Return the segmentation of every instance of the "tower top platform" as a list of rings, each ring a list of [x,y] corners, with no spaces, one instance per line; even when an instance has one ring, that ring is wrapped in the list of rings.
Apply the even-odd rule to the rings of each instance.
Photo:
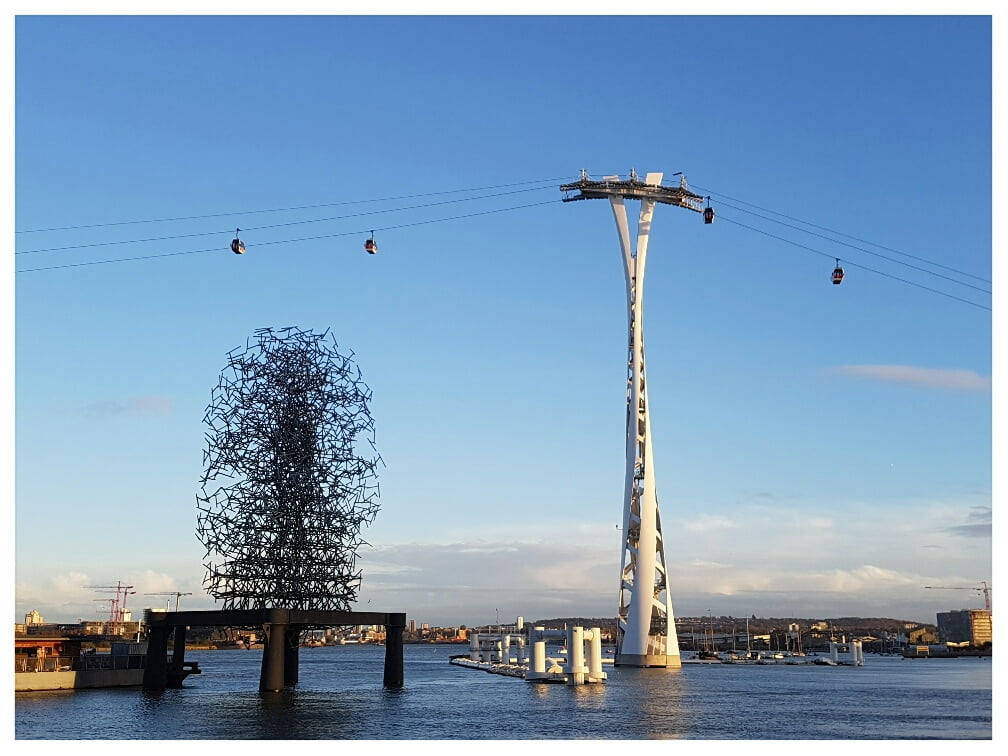
[[[588,199],[602,199],[614,197],[642,200],[647,199],[660,203],[673,205],[698,212],[703,212],[703,196],[690,191],[687,186],[685,176],[679,173],[680,181],[678,186],[667,186],[641,180],[633,168],[626,180],[617,175],[603,177],[599,180],[594,180],[589,177],[586,171],[582,170],[581,177],[577,182],[561,185],[560,190],[565,193],[564,202]],[[578,192],[573,196],[566,196],[572,192]]]

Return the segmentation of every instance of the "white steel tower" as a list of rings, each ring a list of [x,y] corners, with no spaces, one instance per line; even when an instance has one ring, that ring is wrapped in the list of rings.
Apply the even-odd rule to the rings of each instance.
[[[565,193],[564,201],[605,198],[610,200],[616,223],[623,259],[626,283],[628,327],[628,356],[625,487],[622,526],[623,537],[615,665],[641,667],[681,667],[681,662],[667,575],[655,480],[645,367],[643,332],[643,288],[648,243],[655,203],[670,204],[703,213],[705,224],[713,221],[713,210],[702,206],[703,197],[689,191],[682,175],[678,187],[661,186],[662,173],[648,173],[642,182],[632,169],[627,180],[607,175],[600,181],[591,180],[583,170],[579,182],[561,185]],[[632,247],[625,203],[626,199],[641,201],[636,246]]]

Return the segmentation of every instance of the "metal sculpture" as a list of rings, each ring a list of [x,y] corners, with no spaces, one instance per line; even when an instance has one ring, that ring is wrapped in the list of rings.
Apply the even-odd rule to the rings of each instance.
[[[341,355],[329,331],[319,334],[292,327],[281,329],[259,328],[245,346],[231,351],[205,415],[207,445],[198,503],[197,535],[206,549],[204,586],[228,610],[275,608],[347,611],[359,592],[361,575],[356,566],[363,528],[372,522],[379,508],[376,468],[381,459],[374,446],[374,428],[368,405],[372,397],[351,354]]]

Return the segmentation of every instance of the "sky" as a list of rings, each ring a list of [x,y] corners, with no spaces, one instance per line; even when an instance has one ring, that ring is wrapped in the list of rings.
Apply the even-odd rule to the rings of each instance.
[[[621,257],[611,210],[605,201],[563,202],[559,186],[580,176],[657,172],[710,198],[716,222],[672,206],[657,207],[650,238],[644,322],[655,469],[673,605],[676,616],[881,616],[933,623],[939,610],[983,607],[976,585],[992,579],[993,407],[992,35],[1000,22],[966,4],[963,16],[459,16],[21,15],[13,23],[13,256],[11,274],[9,527],[14,621],[35,609],[53,623],[107,616],[107,594],[88,585],[132,584],[128,609],[165,605],[164,592],[181,592],[183,609],[212,609],[196,522],[207,404],[230,352],[261,327],[331,330],[342,351],[351,351],[371,392],[382,507],[359,554],[363,577],[357,605],[443,626],[568,616],[613,617],[617,609],[624,472],[626,307]],[[238,227],[248,252],[236,257],[228,246]],[[846,275],[840,287],[829,281],[838,260]],[[379,254],[362,249],[373,231]]]

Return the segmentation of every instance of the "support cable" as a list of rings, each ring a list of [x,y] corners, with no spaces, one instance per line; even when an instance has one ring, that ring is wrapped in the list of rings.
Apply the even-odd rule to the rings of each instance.
[[[937,277],[987,294],[992,294],[991,290],[965,282],[957,280],[951,277],[874,252],[843,241],[832,239],[826,236],[786,223],[768,217],[727,203],[721,203],[723,206],[749,214],[819,238],[837,244],[913,269],[923,273]],[[962,275],[979,278],[970,274],[959,271],[954,271]],[[928,261],[924,261],[939,267],[945,267]]]
[[[991,311],[991,307],[966,299],[887,273],[862,265],[851,262],[845,259],[845,265],[875,273],[928,291],[942,295],[987,311]],[[739,222],[719,215],[719,220],[724,221],[761,234],[826,257],[830,259],[835,259],[834,255],[808,246]]]
[[[364,216],[418,209],[470,201],[493,198],[531,191],[538,191],[546,187],[515,190],[493,194],[427,203],[402,207],[349,214],[345,215],[257,226],[243,226],[242,230],[246,232],[298,225],[326,222]],[[44,252],[50,252],[139,243],[144,243],[221,235],[221,230],[138,239],[97,242],[59,247],[42,248],[15,252],[16,256]]]
[[[992,280],[963,271],[914,255],[822,226],[769,209],[701,187],[695,185],[696,189],[715,197],[719,197],[743,204],[790,220],[865,244],[869,245],[935,266],[990,285]],[[745,212],[751,212],[740,208],[732,208]],[[830,239],[836,243],[843,244],[843,242]],[[773,219],[766,219],[774,222],[781,223]]]
[[[533,184],[548,184],[550,189],[555,182],[562,180],[566,177],[554,177],[556,178],[541,179],[490,186],[405,195],[390,197],[317,204],[280,208],[276,208],[164,218],[120,221],[59,227],[19,230],[14,233],[19,234],[39,233],[115,226],[203,219],[222,217],[244,216],[263,213],[282,212],[376,202],[392,201],[475,191],[481,191]]]
[[[143,260],[221,251],[220,245],[215,247],[196,250],[152,254],[133,257],[90,261],[16,270],[16,273],[35,272],[86,266]],[[450,221],[547,205],[563,201],[558,199],[512,207],[494,209],[443,218],[386,226],[375,230],[386,231]],[[363,234],[366,231],[353,231],[292,239],[257,242],[256,247],[295,243]]]

